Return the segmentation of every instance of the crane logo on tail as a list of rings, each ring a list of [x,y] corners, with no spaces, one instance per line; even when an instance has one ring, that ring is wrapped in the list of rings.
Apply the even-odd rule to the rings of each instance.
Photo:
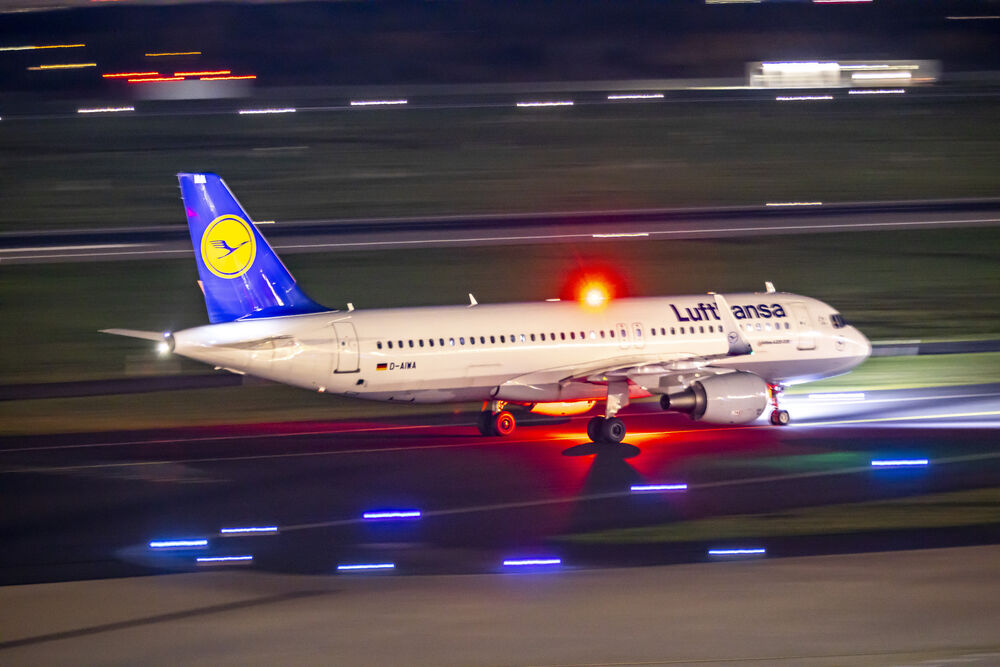
[[[229,214],[218,217],[209,224],[202,236],[201,245],[201,256],[205,265],[214,275],[226,279],[232,279],[244,275],[251,267],[256,256],[256,239],[252,228],[247,221],[236,215]]]

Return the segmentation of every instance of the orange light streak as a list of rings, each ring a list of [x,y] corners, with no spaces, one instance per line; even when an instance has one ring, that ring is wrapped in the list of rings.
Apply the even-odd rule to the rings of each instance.
[[[203,53],[199,51],[192,51],[190,52],[175,52],[153,53],[146,53],[145,56],[148,57],[155,57],[176,56],[199,55]]]
[[[34,45],[11,47],[0,47],[0,51],[11,51],[34,50],[45,49],[68,48],[79,48],[87,46],[81,43],[82,44],[41,45]]]
[[[155,82],[174,81],[180,81],[184,80],[183,77],[157,77],[155,78],[131,78],[126,80],[130,83]]]
[[[180,72],[174,72],[174,77],[199,76],[224,75],[231,74],[231,70],[217,70],[213,71],[202,71]]]
[[[41,65],[26,68],[31,71],[55,70],[68,69],[75,69],[91,67],[96,67],[97,63],[73,63],[69,64]]]

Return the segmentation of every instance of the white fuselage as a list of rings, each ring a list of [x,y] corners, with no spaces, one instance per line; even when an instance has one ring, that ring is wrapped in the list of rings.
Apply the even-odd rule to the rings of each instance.
[[[726,295],[744,337],[753,345],[753,354],[726,357],[729,345],[711,295],[618,299],[594,309],[571,301],[322,312],[317,314],[237,321],[188,329],[173,334],[174,352],[223,368],[313,390],[379,400],[433,403],[496,399],[524,403],[604,399],[608,388],[598,381],[578,381],[589,373],[616,368],[649,368],[652,374],[663,363],[670,362],[674,373],[689,359],[692,369],[710,357],[712,366],[752,372],[772,384],[793,384],[845,373],[869,356],[869,340],[853,327],[842,325],[835,309],[815,299],[787,293],[745,293]],[[649,391],[633,385],[632,396],[648,395]]]

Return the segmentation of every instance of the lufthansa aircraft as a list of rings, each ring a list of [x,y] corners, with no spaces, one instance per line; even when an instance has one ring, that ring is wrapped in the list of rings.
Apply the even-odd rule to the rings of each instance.
[[[831,306],[809,297],[775,291],[769,283],[766,292],[612,299],[596,298],[574,301],[479,305],[471,295],[469,305],[369,310],[331,310],[313,301],[303,292],[220,177],[210,173],[180,173],[179,180],[210,324],[169,333],[109,329],[110,333],[157,341],[162,349],[225,369],[313,390],[382,401],[430,403],[484,401],[477,425],[483,435],[508,435],[514,430],[518,412],[530,410],[568,413],[604,402],[604,415],[591,418],[586,431],[594,442],[619,443],[627,431],[617,414],[631,399],[658,395],[661,407],[712,423],[741,424],[755,421],[771,403],[770,423],[787,425],[790,415],[778,405],[783,386],[843,374],[870,356],[870,342]]]

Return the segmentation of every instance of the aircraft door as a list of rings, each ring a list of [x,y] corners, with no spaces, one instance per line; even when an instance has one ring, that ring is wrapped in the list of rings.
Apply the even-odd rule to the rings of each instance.
[[[627,348],[630,342],[629,340],[628,329],[627,325],[623,323],[616,323],[616,335],[619,339],[620,348]]]
[[[807,307],[802,303],[792,303],[790,305],[796,324],[798,331],[798,338],[797,347],[801,350],[810,350],[816,348],[815,335],[815,331],[812,325]]]
[[[350,373],[359,371],[359,347],[356,332],[353,324],[349,322],[334,322],[334,327],[337,339],[337,360],[334,373]]]
[[[635,347],[639,348],[643,348],[645,343],[642,324],[638,322],[632,323],[633,342]]]

